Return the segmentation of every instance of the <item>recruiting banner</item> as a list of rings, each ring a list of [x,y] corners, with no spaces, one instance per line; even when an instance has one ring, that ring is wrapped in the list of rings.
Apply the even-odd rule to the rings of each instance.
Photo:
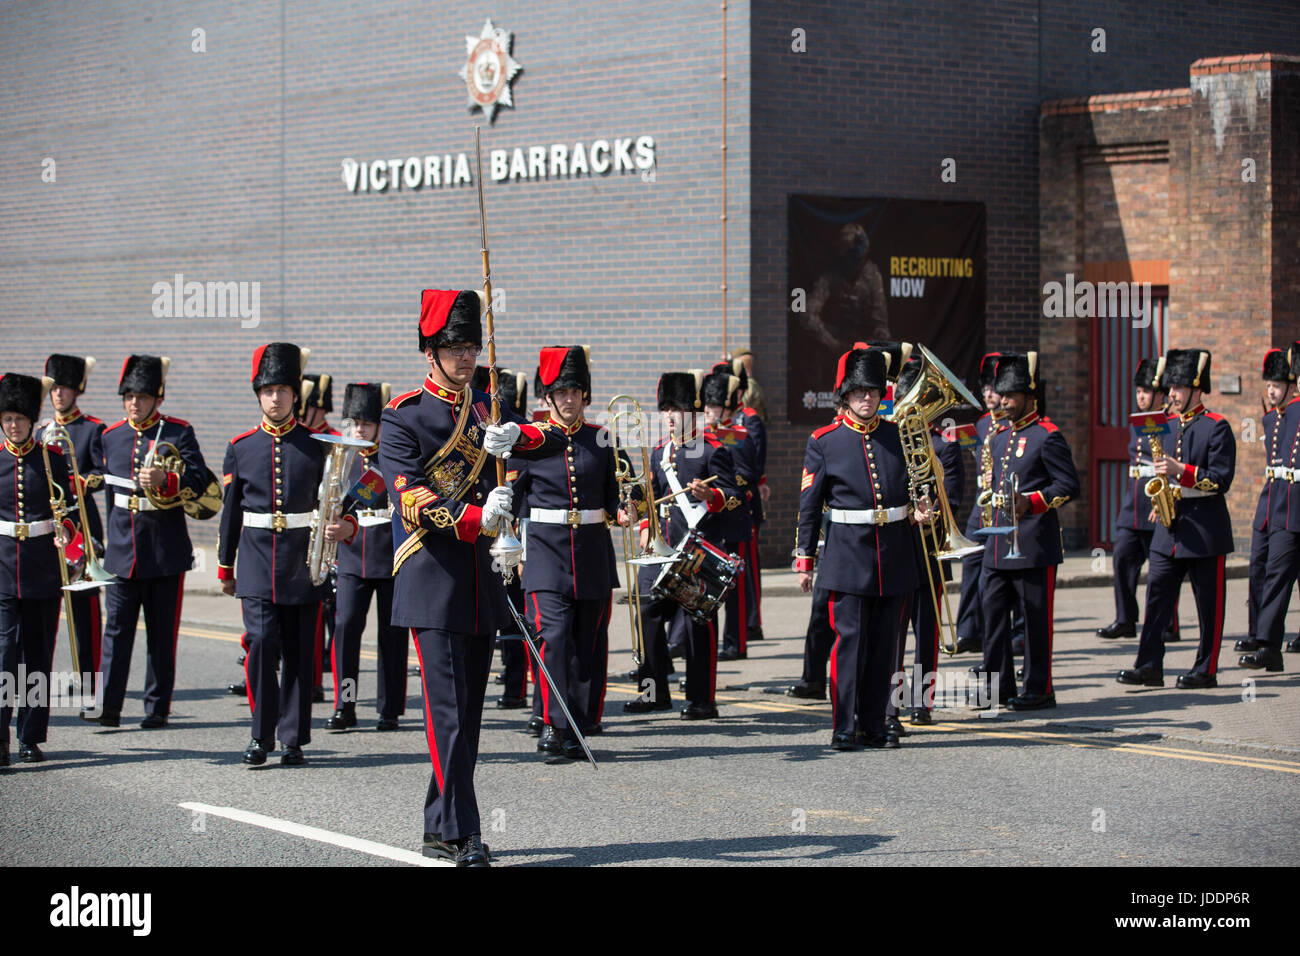
[[[791,424],[827,423],[834,411],[833,386],[838,357],[856,341],[884,339],[924,344],[978,395],[978,365],[985,348],[984,312],[986,295],[986,213],[984,204],[879,198],[857,199],[791,195],[788,213],[788,271],[790,292],[787,348],[788,416]]]

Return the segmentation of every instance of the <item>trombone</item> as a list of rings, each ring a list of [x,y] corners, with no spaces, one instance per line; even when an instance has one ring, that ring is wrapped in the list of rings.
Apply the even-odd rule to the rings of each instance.
[[[644,660],[644,636],[641,612],[638,570],[641,565],[667,563],[676,559],[677,552],[664,542],[653,497],[649,451],[644,439],[645,420],[642,408],[633,396],[621,394],[610,399],[608,427],[617,440],[620,419],[627,418],[629,434],[639,436],[642,461],[640,477],[633,474],[630,458],[615,452],[615,473],[619,488],[620,508],[628,516],[628,525],[621,525],[634,663],[640,668]],[[646,552],[641,553],[637,530],[631,520],[638,513],[637,492],[638,487],[648,515],[649,540]],[[626,401],[633,407],[615,411],[615,406]]]
[[[65,447],[64,454],[69,463],[69,473],[76,498],[80,533],[83,545],[84,562],[70,575],[65,546],[60,544],[57,533],[55,538],[63,595],[63,608],[73,669],[78,681],[82,672],[71,601],[71,592],[107,586],[115,577],[103,569],[96,555],[84,500],[85,490],[76,462],[76,450],[67,428],[53,421],[44,430],[41,440],[42,455],[47,479],[51,509],[56,526],[62,525],[68,513],[67,497],[63,488],[55,483],[48,448],[53,445]]]

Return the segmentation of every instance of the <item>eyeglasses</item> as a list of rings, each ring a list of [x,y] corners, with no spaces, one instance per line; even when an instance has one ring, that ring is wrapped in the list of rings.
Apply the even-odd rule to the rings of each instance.
[[[482,351],[482,347],[470,345],[468,346],[443,347],[454,359],[462,359],[468,356],[476,358]]]

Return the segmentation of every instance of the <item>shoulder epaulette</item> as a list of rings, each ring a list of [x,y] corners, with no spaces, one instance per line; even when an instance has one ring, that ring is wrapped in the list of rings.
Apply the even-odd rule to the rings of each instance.
[[[841,422],[837,421],[820,428],[816,430],[812,433],[812,437],[817,439],[831,432],[840,426]]]
[[[62,446],[52,443],[52,444],[44,446],[48,449],[61,456],[64,454]],[[39,441],[37,444],[40,445]]]
[[[707,433],[703,433],[701,436],[707,444],[714,448],[722,447],[721,441],[714,435]]]
[[[105,423],[100,419],[93,416],[82,414],[82,418],[94,424],[102,425]]]
[[[421,389],[416,389],[403,393],[395,397],[388,403],[387,408],[396,409],[400,407],[412,398],[420,394]]]
[[[1204,414],[1206,417],[1214,421],[1226,421],[1225,416],[1219,413],[1207,410]]]
[[[1046,431],[1051,432],[1059,431],[1059,427],[1048,418],[1040,416],[1037,423],[1041,425]]]
[[[991,411],[986,410],[980,417],[979,419],[990,418],[992,414]]]
[[[190,422],[169,416],[163,415],[160,417],[166,422],[184,427],[190,427]]]
[[[235,436],[231,439],[230,444],[234,444],[242,439],[247,437],[259,431],[261,426],[256,426],[246,431]]]
[[[106,433],[117,428],[127,423],[127,419],[123,419],[117,422],[116,422],[111,425],[106,426],[105,433]]]

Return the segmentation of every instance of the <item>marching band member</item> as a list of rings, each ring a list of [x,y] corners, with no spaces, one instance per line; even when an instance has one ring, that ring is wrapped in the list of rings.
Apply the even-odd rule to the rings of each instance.
[[[480,296],[472,291],[424,290],[417,339],[430,369],[422,387],[395,397],[383,411],[380,441],[380,470],[399,500],[394,519],[394,572],[393,625],[412,628],[420,663],[426,730],[433,767],[424,807],[424,845],[426,853],[455,859],[458,866],[488,866],[473,781],[483,704],[491,665],[492,637],[500,626],[505,594],[489,553],[489,540],[510,523],[513,494],[508,486],[495,487],[488,456],[535,459],[557,454],[565,448],[565,436],[548,424],[529,424],[502,410],[500,424],[490,424],[490,396],[468,388],[483,341]]]
[[[666,372],[659,379],[657,403],[668,435],[651,453],[651,482],[655,500],[671,494],[661,525],[666,543],[678,548],[692,530],[698,530],[704,541],[715,548],[725,548],[724,542],[743,540],[745,517],[733,515],[744,504],[734,483],[736,469],[730,452],[716,437],[698,431],[697,416],[701,406],[699,387],[703,373]],[[669,661],[665,627],[683,608],[670,599],[654,597],[653,587],[661,566],[642,566],[638,576],[646,654],[640,675],[651,683],[644,695],[623,705],[626,714],[672,709],[667,680]],[[686,705],[680,712],[682,719],[710,719],[719,716],[716,704],[717,612],[705,622],[686,616]],[[641,552],[648,548],[649,518],[640,525]]]
[[[1150,551],[1145,616],[1134,668],[1119,671],[1118,683],[1163,687],[1164,633],[1169,624],[1184,576],[1190,576],[1201,628],[1200,642],[1193,668],[1177,680],[1178,688],[1191,689],[1215,687],[1224,613],[1225,586],[1224,577],[1225,555],[1233,550],[1231,523],[1225,496],[1234,477],[1236,448],[1232,427],[1222,415],[1206,410],[1201,397],[1211,386],[1211,354],[1206,350],[1168,350],[1163,371],[1154,385],[1168,385],[1172,408],[1178,415],[1176,436],[1166,436],[1163,457],[1155,463],[1155,473],[1180,490],[1171,527],[1156,525]],[[1297,577],[1293,571],[1288,587]]]
[[[1136,636],[1137,606],[1136,593],[1141,567],[1148,557],[1156,525],[1150,518],[1150,503],[1143,489],[1155,473],[1154,464],[1142,458],[1150,458],[1150,442],[1130,423],[1129,461],[1129,480],[1126,484],[1120,510],[1116,517],[1113,556],[1116,617],[1113,623],[1096,631],[1104,639]],[[1158,383],[1160,360],[1148,358],[1140,361],[1134,379],[1136,406],[1139,412],[1152,412],[1165,407],[1168,389]],[[1165,641],[1179,640],[1176,608],[1172,628]]]
[[[185,511],[180,506],[159,508],[143,491],[148,488],[164,505],[198,497],[205,491],[209,474],[192,427],[185,421],[160,414],[170,358],[133,354],[125,360],[119,382],[126,418],[105,428],[102,434],[103,456],[100,470],[108,487],[104,569],[118,577],[106,590],[106,621],[102,649],[102,713],[97,722],[106,727],[119,727],[139,614],[143,608],[147,640],[147,664],[142,729],[166,727],[175,680],[176,651],[185,575],[194,560]],[[153,453],[161,442],[175,445],[185,468],[181,475],[153,465]],[[96,721],[88,711],[82,718]]]
[[[925,575],[921,572],[916,590],[905,596],[903,613],[899,625],[892,672],[901,680],[904,668],[907,632],[909,622],[916,640],[915,661],[923,682],[930,680],[929,674],[937,674],[941,624],[935,613],[935,607]],[[960,506],[965,477],[961,451],[957,442],[948,440],[939,428],[930,424],[930,447],[944,471],[944,488],[953,514],[942,516],[955,527]],[[928,560],[933,581],[942,603],[945,583],[951,579],[951,563],[927,554],[921,529],[918,525],[913,528],[912,538],[918,568],[924,571],[924,562]],[[924,361],[919,355],[907,359],[896,383],[896,401],[905,395],[922,371]],[[932,723],[931,708],[925,705],[923,688],[914,685],[911,724],[926,725]],[[891,694],[887,710],[887,729],[901,736],[906,734],[898,717],[899,710],[895,694]]]
[[[341,432],[327,422],[327,415],[333,412],[332,393],[332,377],[326,373],[304,373],[299,396],[297,413],[299,420],[311,433],[341,436]],[[337,604],[336,595],[336,575],[332,570],[329,583],[324,587],[320,623],[315,640],[316,644],[312,702],[324,702],[323,671],[332,665],[332,649],[336,625]]]
[[[537,692],[544,724],[537,750],[550,756],[581,760],[586,756],[559,706],[552,702],[551,695],[561,695],[584,734],[601,723],[608,664],[608,632],[613,590],[618,580],[608,522],[617,517],[619,496],[615,468],[616,449],[607,429],[585,422],[584,410],[592,400],[588,353],[584,346],[542,348],[535,382],[551,409],[549,424],[565,441],[563,454],[535,462],[520,462],[514,487],[516,502],[527,511],[527,557],[523,571],[526,613],[537,637],[544,642],[543,657],[556,684],[553,688],[539,681]]]
[[[747,641],[763,640],[761,609],[761,566],[759,554],[759,529],[764,520],[764,507],[770,499],[770,488],[766,476],[767,450],[766,425],[766,404],[761,388],[753,378],[754,356],[748,349],[731,352],[731,372],[741,379],[743,392],[734,418],[735,422],[747,431],[754,447],[755,462],[759,476],[758,486],[750,500],[750,507],[753,531],[748,550],[750,560],[746,561],[748,621]]]
[[[735,469],[734,482],[745,504],[734,516],[732,533],[744,536],[723,542],[723,549],[737,554],[746,564],[734,587],[728,591],[725,602],[726,616],[722,647],[716,659],[727,661],[747,658],[747,632],[752,616],[750,609],[753,591],[753,578],[748,569],[757,562],[752,550],[754,539],[753,509],[762,475],[758,464],[755,441],[746,428],[733,418],[739,409],[744,380],[732,373],[729,365],[721,364],[704,378],[700,390],[705,422],[705,433],[715,438],[729,450]]]
[[[378,445],[381,413],[389,399],[389,384],[350,383],[345,388],[342,417],[353,422],[354,437],[371,442],[371,447],[360,452],[344,485],[355,490],[347,496],[340,520],[324,527],[325,540],[341,542],[337,550],[337,601],[338,629],[331,644],[335,712],[324,724],[329,731],[356,727],[361,642],[372,594],[376,600],[378,619],[377,707],[379,714],[378,731],[396,731],[406,703],[408,651],[408,631],[392,624],[392,507],[378,467]]]
[[[97,503],[92,496],[104,483],[101,472],[103,421],[83,413],[78,406],[79,397],[84,393],[88,376],[95,365],[95,358],[53,354],[45,362],[45,375],[54,381],[50,396],[55,413],[54,423],[66,429],[76,451],[77,468],[84,486],[76,489],[68,502],[70,512],[77,507],[77,496],[83,495],[91,540],[82,544],[87,548],[104,543],[103,527]],[[101,660],[102,619],[99,588],[69,592],[78,647],[78,654],[83,670],[92,674],[92,688],[97,681]]]
[[[841,356],[833,389],[847,409],[838,421],[812,433],[808,440],[802,476],[795,568],[803,592],[812,590],[816,542],[822,529],[824,505],[829,507],[824,555],[821,559],[818,584],[828,592],[828,619],[837,639],[831,653],[830,679],[833,708],[833,733],[830,746],[837,750],[855,750],[863,743],[872,748],[899,747],[899,737],[885,728],[891,665],[905,595],[915,590],[918,579],[908,521],[930,520],[932,513],[921,502],[915,506],[909,501],[907,468],[897,426],[876,414],[886,387],[886,353],[876,349],[854,348]]]
[[[1277,456],[1280,418],[1283,408],[1296,396],[1295,383],[1285,351],[1274,347],[1264,357],[1262,375],[1265,385],[1264,402],[1266,409],[1261,422],[1266,455],[1265,479],[1259,497],[1253,522],[1249,570],[1248,611],[1248,638],[1236,641],[1234,650],[1249,652],[1258,651],[1263,646],[1257,638],[1257,620],[1260,595],[1268,565],[1268,522],[1272,494],[1286,495],[1289,488],[1284,475],[1276,483],[1272,463]],[[1288,650],[1296,651],[1300,638],[1295,638],[1288,646]]]
[[[984,490],[984,469],[982,463],[985,459],[991,434],[1005,427],[1000,399],[993,387],[1001,353],[991,352],[982,356],[979,375],[982,397],[988,410],[975,422],[976,442],[972,449],[975,461],[977,478],[977,500],[973,505],[964,531],[969,538],[981,527],[981,509],[978,502],[978,493]],[[961,559],[962,572],[956,648],[958,653],[974,652],[982,653],[984,629],[980,583],[983,561],[983,553],[974,553]]]
[[[42,448],[31,432],[52,381],[15,373],[0,374],[0,420],[5,442],[0,454],[0,675],[17,675],[21,664],[28,679],[11,684],[11,691],[23,703],[17,719],[18,759],[28,764],[45,760],[40,744],[46,742],[50,709],[48,700],[28,702],[31,689],[48,694],[61,597],[60,552],[75,532],[70,520],[58,525],[53,517],[50,492],[50,481],[72,501],[69,472],[60,446],[50,445],[50,469],[47,473]],[[13,701],[0,700],[0,768],[10,764],[10,724],[13,717]]]
[[[1008,426],[992,434],[992,471],[984,473],[985,486],[995,490],[995,511],[1017,530],[1011,535],[989,535],[985,542],[981,580],[984,626],[984,670],[999,675],[998,695],[1011,710],[1026,710],[1056,707],[1051,668],[1056,568],[1064,559],[1057,509],[1079,494],[1079,481],[1068,443],[1056,425],[1038,413],[1039,376],[1036,352],[1003,354],[999,359],[994,385]],[[1018,604],[1026,624],[1024,691],[1017,695],[1011,643],[1011,609]],[[1009,557],[1014,542],[1022,554]]]
[[[280,763],[293,766],[305,763],[302,746],[310,742],[311,690],[321,606],[321,588],[313,584],[307,560],[312,518],[324,468],[325,450],[295,418],[294,411],[309,350],[284,342],[272,342],[253,353],[251,383],[263,416],[259,425],[234,437],[227,446],[223,468],[224,500],[218,542],[218,576],[224,593],[241,599],[248,651],[244,662],[253,733],[241,760],[248,765],[263,765],[278,736],[283,747]],[[282,683],[276,676],[276,667],[283,657]]]

